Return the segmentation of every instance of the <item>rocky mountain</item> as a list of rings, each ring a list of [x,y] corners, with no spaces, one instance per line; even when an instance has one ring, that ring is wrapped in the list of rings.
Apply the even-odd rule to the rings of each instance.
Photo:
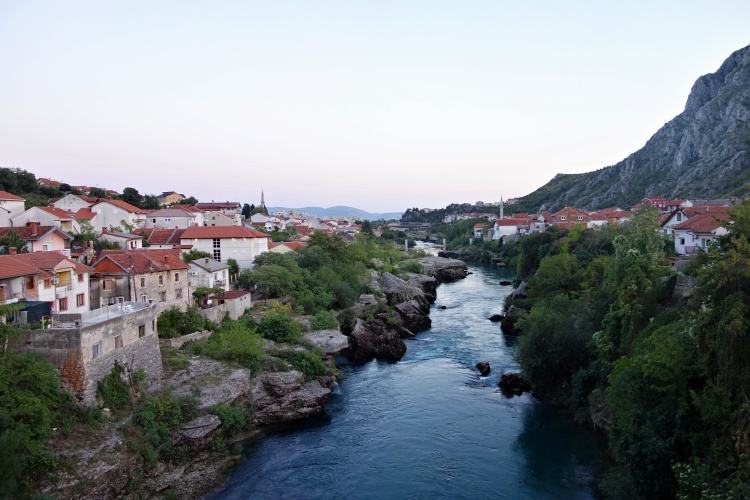
[[[335,206],[326,208],[318,207],[286,208],[288,207],[267,207],[269,212],[284,211],[292,211],[300,213],[309,213],[321,218],[332,216],[348,216],[363,220],[384,220],[401,219],[402,212],[378,213],[372,213],[356,208],[348,206]]]
[[[648,196],[663,196],[669,198],[698,198],[743,196],[749,194],[750,170],[750,45],[733,53],[716,72],[702,76],[693,85],[683,112],[667,123],[651,137],[643,147],[617,164],[583,174],[559,174],[544,186],[521,199],[515,211],[555,210],[570,204],[587,210],[615,206],[628,207]]]

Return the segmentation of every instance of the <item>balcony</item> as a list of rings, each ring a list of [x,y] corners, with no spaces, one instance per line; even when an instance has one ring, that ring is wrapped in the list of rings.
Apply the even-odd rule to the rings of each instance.
[[[214,287],[224,286],[226,284],[226,280],[224,279],[214,279]]]

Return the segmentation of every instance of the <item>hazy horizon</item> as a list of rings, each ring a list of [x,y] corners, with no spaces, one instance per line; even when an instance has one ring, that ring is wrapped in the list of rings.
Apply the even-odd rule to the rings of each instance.
[[[257,204],[263,190],[267,206],[348,206],[372,212],[401,212],[410,207],[440,208],[452,203],[492,202],[528,194],[559,173],[580,173],[614,164],[639,149],[665,123],[683,111],[691,86],[700,75],[716,71],[729,54],[749,44],[749,2],[632,2],[620,5],[579,2],[560,3],[446,2],[224,2],[208,4],[176,2],[41,2],[3,1],[0,10],[0,167],[18,168],[72,184],[93,184],[117,190],[132,186],[147,195],[173,190],[202,200],[228,200]]]

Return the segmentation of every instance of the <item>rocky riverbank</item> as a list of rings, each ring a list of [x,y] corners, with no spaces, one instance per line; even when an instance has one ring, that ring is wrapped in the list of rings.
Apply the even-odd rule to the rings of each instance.
[[[169,462],[159,461],[150,469],[144,469],[138,457],[130,449],[126,429],[132,417],[110,417],[101,428],[84,430],[80,434],[52,440],[51,451],[71,466],[58,472],[58,481],[46,487],[41,493],[59,498],[196,498],[207,492],[233,467],[242,460],[240,442],[261,438],[268,430],[322,412],[332,396],[336,381],[333,375],[319,376],[307,381],[300,371],[285,369],[285,362],[269,363],[271,368],[259,373],[201,356],[188,356],[183,367],[167,369],[159,389],[169,388],[178,396],[195,398],[198,415],[178,429],[175,445],[190,451],[177,459]],[[374,358],[397,362],[407,350],[402,340],[430,327],[429,309],[435,300],[437,284],[463,278],[467,275],[466,264],[459,260],[428,257],[419,259],[423,274],[405,273],[404,279],[389,273],[372,275],[371,284],[374,294],[363,297],[353,310],[356,315],[353,327],[345,336],[340,330],[324,330],[305,333],[306,340],[322,352],[324,361],[334,369],[333,356],[345,354],[354,362],[364,362]],[[223,430],[222,421],[211,409],[217,405],[239,408],[251,408],[251,423],[238,433],[229,434]],[[305,349],[266,341],[265,352]],[[168,347],[164,354],[183,352]]]

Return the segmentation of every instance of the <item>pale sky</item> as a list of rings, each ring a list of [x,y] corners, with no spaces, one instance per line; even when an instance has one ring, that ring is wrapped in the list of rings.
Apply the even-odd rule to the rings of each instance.
[[[0,167],[19,168],[64,182],[118,189],[132,186],[145,195],[174,190],[199,199],[258,203],[263,189],[268,206],[319,206],[348,205],[374,212],[401,211],[410,206],[440,208],[452,202],[495,201],[528,194],[559,173],[585,172],[614,164],[640,148],[657,129],[682,111],[692,85],[699,76],[714,71],[734,51],[750,44],[750,4],[747,0],[590,2],[570,1],[283,1],[0,1]]]

